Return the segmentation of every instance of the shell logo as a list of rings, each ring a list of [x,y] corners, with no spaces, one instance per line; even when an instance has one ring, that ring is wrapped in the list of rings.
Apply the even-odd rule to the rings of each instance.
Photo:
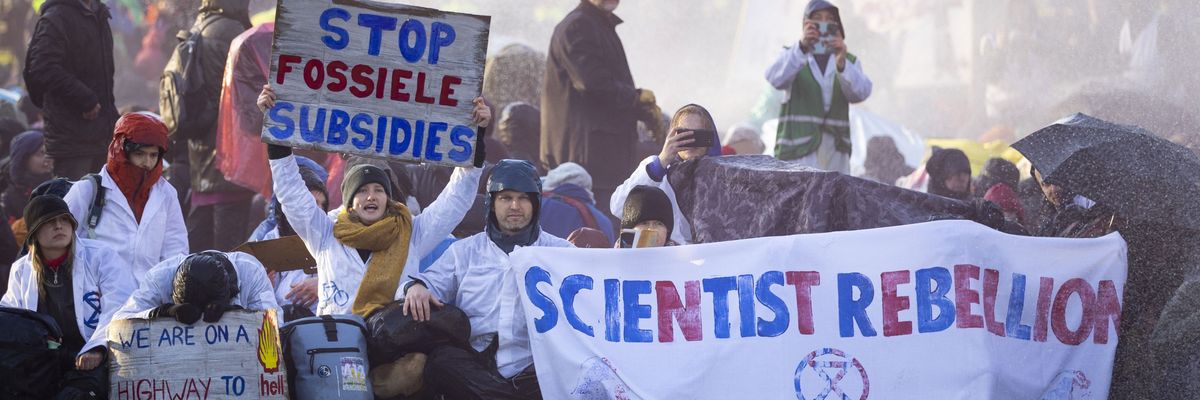
[[[263,314],[263,323],[259,330],[258,341],[258,359],[265,373],[273,373],[279,371],[280,350],[279,352],[278,330],[270,313]]]

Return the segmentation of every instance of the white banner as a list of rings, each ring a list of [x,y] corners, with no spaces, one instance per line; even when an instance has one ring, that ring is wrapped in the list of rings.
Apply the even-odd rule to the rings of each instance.
[[[467,167],[473,162],[477,139],[471,116],[474,98],[481,94],[490,22],[490,17],[456,13],[375,0],[279,0],[269,80],[279,99],[267,113],[262,134],[263,142],[355,154],[368,157],[420,161]]]
[[[520,288],[539,380],[546,399],[1104,399],[1109,387],[1126,272],[1126,244],[1117,233],[1098,239],[1031,238],[1007,235],[968,221],[945,221],[870,230],[768,238],[658,249],[579,249],[523,248],[512,254],[514,276]]]

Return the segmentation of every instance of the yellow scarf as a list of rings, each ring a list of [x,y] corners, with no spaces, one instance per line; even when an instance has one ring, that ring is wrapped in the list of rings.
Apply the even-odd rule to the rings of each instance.
[[[392,302],[406,263],[412,229],[412,216],[405,205],[393,202],[388,207],[388,213],[384,218],[368,226],[363,224],[356,213],[343,211],[339,214],[333,230],[334,235],[341,243],[356,249],[368,250],[372,253],[352,307],[352,312],[365,318],[373,311]]]

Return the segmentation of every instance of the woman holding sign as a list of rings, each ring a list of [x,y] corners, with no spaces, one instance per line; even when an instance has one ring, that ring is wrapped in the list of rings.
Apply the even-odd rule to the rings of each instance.
[[[383,170],[371,165],[359,165],[346,172],[341,189],[342,200],[346,208],[333,222],[316,204],[302,180],[290,148],[276,145],[267,145],[273,179],[273,187],[284,214],[317,262],[319,287],[317,315],[354,313],[365,318],[374,310],[394,300],[401,279],[415,272],[421,258],[435,248],[458,224],[473,204],[480,177],[484,148],[477,148],[474,169],[457,168],[446,187],[435,201],[418,216],[413,217],[405,205],[396,200],[389,175]],[[478,128],[488,127],[492,118],[490,110],[482,98],[476,98],[472,117]],[[274,90],[265,85],[257,103],[264,114],[276,101]]]

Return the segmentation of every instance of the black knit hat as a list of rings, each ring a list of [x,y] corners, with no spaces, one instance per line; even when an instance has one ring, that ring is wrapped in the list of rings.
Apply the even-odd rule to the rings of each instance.
[[[232,299],[238,295],[239,289],[236,270],[231,261],[223,253],[216,251],[204,251],[190,255],[182,261],[177,269],[173,279],[172,302],[176,304],[191,304],[201,307],[211,304],[228,305],[232,303]]]
[[[72,224],[72,234],[79,225],[72,215],[68,206],[62,198],[52,195],[40,195],[32,198],[28,203],[24,211],[23,217],[28,229],[28,234],[25,245],[32,243],[42,225],[58,217],[65,215]]]
[[[647,221],[657,220],[667,227],[667,238],[671,236],[674,227],[673,210],[672,204],[666,194],[660,189],[654,186],[640,185],[631,190],[624,203],[621,225],[622,229],[632,229],[639,223]]]
[[[342,202],[349,210],[353,205],[353,198],[355,194],[361,187],[371,183],[377,183],[383,186],[386,193],[391,201],[401,201],[394,198],[392,187],[389,176],[383,169],[369,164],[361,164],[353,167],[346,174],[341,186],[342,196]]]

